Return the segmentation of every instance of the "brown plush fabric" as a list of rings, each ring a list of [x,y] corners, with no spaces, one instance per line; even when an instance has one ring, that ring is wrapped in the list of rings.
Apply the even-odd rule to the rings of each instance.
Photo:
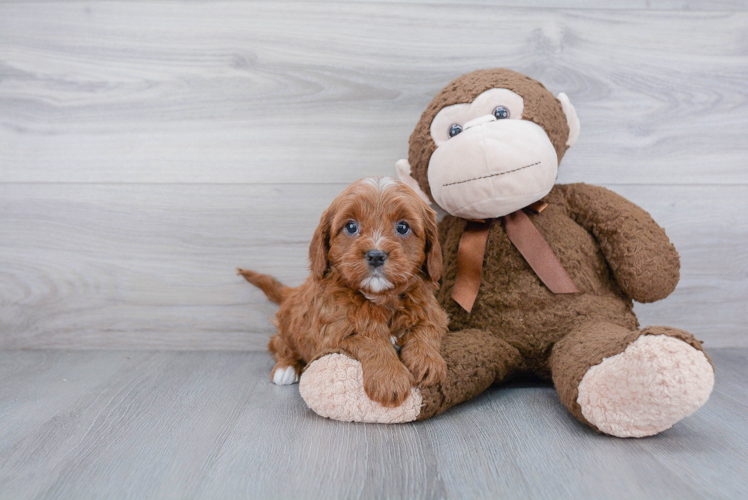
[[[492,224],[484,256],[482,282],[472,313],[467,313],[450,297],[457,273],[457,251],[466,220],[447,215],[440,224],[440,240],[443,250],[445,267],[438,299],[451,318],[450,331],[443,345],[442,354],[448,366],[447,384],[423,390],[424,407],[418,419],[425,419],[478,394],[493,383],[501,383],[514,373],[530,373],[555,381],[564,404],[581,420],[585,421],[576,402],[577,386],[586,371],[604,358],[621,352],[642,334],[664,334],[676,337],[703,351],[700,344],[689,333],[665,327],[650,328],[639,331],[632,300],[645,301],[662,299],[674,289],[679,277],[679,256],[663,231],[644,210],[607,189],[580,183],[555,186],[544,200],[549,204],[547,210],[529,216],[581,292],[576,294],[553,294],[540,280],[508,238],[502,224]],[[589,347],[577,347],[581,339],[588,338]]]
[[[617,207],[621,216],[640,223],[632,231],[649,235],[651,239],[641,240],[637,263],[660,262],[654,257],[663,247],[662,240],[668,241],[665,234],[643,210],[603,188],[581,184],[557,185],[545,199],[550,205],[542,213],[529,216],[582,293],[576,294],[553,294],[540,280],[519,252],[510,242],[501,224],[492,224],[484,259],[482,283],[472,313],[468,314],[449,298],[456,275],[456,253],[465,220],[446,215],[439,226],[445,265],[442,286],[438,294],[439,300],[451,318],[450,330],[478,328],[492,332],[518,349],[525,360],[525,369],[546,377],[550,376],[547,360],[552,346],[581,322],[593,321],[616,324],[634,331],[638,325],[632,310],[632,302],[619,283],[613,269],[618,266],[628,271],[623,254],[612,251],[607,260],[601,248],[605,245],[577,222],[577,218],[586,219],[584,210],[580,211],[568,201],[572,194],[587,191]],[[638,270],[640,280],[655,282],[672,280],[672,274],[677,272],[677,266],[670,267],[642,265]],[[672,249],[672,260],[677,263],[677,254]],[[608,261],[619,264],[609,266]]]
[[[474,329],[448,333],[442,343],[441,354],[447,364],[448,376],[444,384],[420,388],[423,399],[423,407],[417,420],[423,420],[440,413],[453,406],[476,396],[495,383],[505,382],[521,363],[521,357],[518,351],[504,341],[489,332]]]
[[[566,191],[566,200],[575,221],[595,237],[619,284],[628,297],[642,303],[653,302],[667,297],[677,286],[679,279],[679,256],[662,229],[654,221],[649,214],[620,196],[604,188],[584,185],[571,185],[561,189]]]
[[[444,269],[438,300],[450,317],[450,330],[441,348],[448,368],[447,383],[422,390],[424,406],[419,418],[425,419],[476,395],[493,383],[502,383],[514,374],[527,373],[554,380],[562,401],[578,419],[587,423],[577,402],[580,382],[590,368],[621,352],[642,335],[664,335],[676,338],[703,352],[701,345],[690,333],[666,327],[651,327],[640,330],[631,301],[650,302],[667,297],[675,288],[679,279],[679,256],[664,232],[646,211],[607,189],[580,183],[555,186],[543,200],[549,204],[544,212],[528,215],[580,292],[554,295],[543,283],[509,239],[502,223],[491,224],[486,245],[480,287],[470,314],[451,297],[456,280],[459,242],[468,221],[447,214],[440,224],[440,241],[443,253]],[[546,131],[560,161],[567,148],[569,129],[560,102],[537,81],[506,69],[479,70],[457,78],[440,92],[424,112],[410,139],[409,161],[412,176],[424,192],[431,196],[428,180],[429,159],[437,148],[430,135],[430,124],[442,107],[470,101],[492,87],[512,90],[524,98],[522,119],[534,122]]]
[[[559,341],[553,348],[550,360],[554,383],[562,403],[568,408],[575,417],[593,427],[585,418],[577,401],[579,383],[590,368],[601,363],[603,359],[619,354],[638,338],[645,335],[665,335],[684,341],[694,348],[704,353],[710,363],[711,361],[699,342],[690,333],[669,327],[657,326],[634,331],[612,324],[591,322],[583,324]]]
[[[482,69],[463,75],[449,83],[432,101],[423,113],[410,138],[409,161],[413,178],[417,180],[422,190],[431,198],[431,192],[427,180],[427,170],[431,156],[436,149],[436,145],[430,135],[431,123],[436,115],[442,108],[455,104],[470,102],[483,92],[493,88],[504,88],[521,95],[524,99],[523,119],[531,121],[541,126],[547,133],[556,151],[559,163],[568,147],[566,143],[569,135],[569,128],[560,102],[539,82],[529,77],[507,69]]]

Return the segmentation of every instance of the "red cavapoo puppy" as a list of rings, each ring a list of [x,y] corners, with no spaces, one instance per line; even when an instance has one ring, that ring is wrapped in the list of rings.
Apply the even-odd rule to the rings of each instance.
[[[446,379],[446,365],[440,354],[440,346],[447,327],[447,317],[434,296],[442,271],[442,257],[437,233],[436,214],[413,190],[391,177],[361,179],[345,189],[322,215],[310,246],[311,275],[299,288],[286,287],[267,275],[239,269],[239,273],[266,293],[270,300],[281,305],[276,317],[277,333],[270,339],[269,348],[277,361],[270,378],[277,384],[290,384],[298,381],[303,368],[321,353],[340,348],[362,363],[365,393],[373,400],[385,406],[398,406],[408,395],[413,384],[431,385]]]

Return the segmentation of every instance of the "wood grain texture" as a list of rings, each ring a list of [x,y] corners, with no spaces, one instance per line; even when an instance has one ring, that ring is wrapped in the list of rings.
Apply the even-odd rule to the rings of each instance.
[[[748,10],[748,3],[742,0],[379,0],[397,3],[412,3],[458,5],[490,5],[496,7],[509,7],[555,9],[593,9],[597,10],[610,9],[643,10],[672,10],[695,11],[743,11]],[[367,2],[372,0],[333,0],[346,2],[355,1]]]
[[[235,273],[238,266],[269,271],[288,284],[299,285],[306,276],[307,247],[322,211],[344,186],[279,185],[275,186],[127,185],[1,185],[3,233],[12,237],[0,237],[2,309],[0,327],[3,345],[14,348],[79,346],[85,348],[127,346],[132,348],[265,349],[272,327],[270,320],[276,308]]]
[[[668,231],[683,257],[683,278],[675,294],[666,301],[636,308],[643,324],[679,325],[707,342],[707,346],[748,346],[746,302],[748,298],[748,213],[746,204],[748,143],[746,14],[744,2],[691,0],[603,1],[595,8],[586,0],[576,0],[564,8],[550,0],[533,0],[520,9],[510,0],[503,3],[217,2],[159,0],[151,2],[0,2],[0,348],[265,349],[275,308],[234,274],[235,266],[258,267],[295,286],[305,278],[307,245],[322,210],[349,181],[369,175],[394,173],[394,161],[405,156],[409,134],[428,101],[450,78],[479,67],[504,66],[522,71],[571,96],[582,122],[582,136],[563,161],[558,182],[584,181],[608,186],[646,208]]]
[[[35,498],[199,499],[270,498],[544,498],[565,499],[588,498],[635,499],[741,498],[748,487],[747,379],[743,368],[748,360],[748,349],[713,351],[718,376],[714,393],[704,408],[653,439],[619,439],[600,435],[575,421],[561,405],[552,387],[518,383],[490,391],[435,418],[415,424],[375,425],[342,423],[320,418],[305,407],[296,386],[276,387],[268,379],[273,360],[265,353],[41,351],[0,353],[0,414],[4,420],[0,436],[0,498],[17,500]]]
[[[0,182],[141,182],[220,183],[349,182],[365,175],[391,173],[396,160],[406,155],[408,136],[430,98],[452,78],[476,68],[504,66],[538,78],[554,92],[565,91],[576,105],[583,127],[580,140],[564,161],[564,177],[596,183],[666,183],[721,184],[748,183],[744,162],[748,152],[745,84],[748,74],[745,34],[748,12],[526,9],[480,5],[438,5],[387,3],[177,2],[101,2],[0,3]]]
[[[264,349],[273,330],[270,320],[276,309],[263,294],[235,274],[235,267],[252,268],[272,274],[293,287],[307,278],[307,248],[322,211],[345,185],[118,185],[0,184],[0,319],[0,345],[6,348]],[[651,212],[679,249],[682,259],[682,280],[674,294],[660,303],[635,306],[642,323],[677,326],[691,331],[709,347],[748,346],[744,325],[748,322],[744,305],[748,300],[748,222],[746,218],[729,215],[748,213],[748,204],[743,186],[631,186],[615,186],[615,190]]]
[[[711,11],[739,11],[748,10],[748,4],[742,0],[375,0],[380,3],[443,4],[460,6],[469,5],[488,5],[504,7],[522,7],[564,9],[593,9],[660,10]],[[78,2],[82,0],[0,0],[0,3],[45,3]],[[347,3],[353,3],[362,2],[371,3],[372,0],[327,0],[328,2]],[[127,0],[131,3],[140,2],[146,3],[152,0]],[[202,1],[208,3],[214,0],[178,0],[190,2]],[[243,2],[247,0],[223,0],[223,3],[232,2]],[[285,3],[295,2],[304,2],[309,0],[290,0]],[[277,0],[252,0],[256,2],[260,1],[273,2]]]

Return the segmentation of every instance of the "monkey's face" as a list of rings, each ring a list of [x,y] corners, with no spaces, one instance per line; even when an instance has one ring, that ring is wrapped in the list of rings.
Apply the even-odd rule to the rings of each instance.
[[[463,218],[478,219],[500,217],[521,209],[543,198],[552,188],[557,177],[559,162],[567,148],[575,142],[579,129],[579,123],[572,105],[563,93],[556,99],[540,82],[506,69],[476,71],[456,79],[438,94],[423,114],[410,139],[410,162],[401,159],[397,165],[400,179],[427,200],[431,199],[450,214]]]
[[[556,151],[544,129],[530,121],[522,120],[523,98],[508,89],[491,89],[481,94],[471,103],[448,106],[440,110],[432,122],[430,134],[437,147],[430,159],[428,167],[428,181],[434,201],[452,215],[472,219],[499,217],[520,209],[542,198],[551,190],[558,172],[558,161]]]

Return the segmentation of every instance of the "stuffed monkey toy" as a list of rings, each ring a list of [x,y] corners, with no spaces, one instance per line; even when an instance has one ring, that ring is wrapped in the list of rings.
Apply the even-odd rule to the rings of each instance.
[[[605,188],[584,184],[555,185],[559,164],[567,148],[576,142],[580,126],[574,109],[565,93],[554,97],[541,83],[506,68],[474,71],[449,83],[428,105],[410,138],[409,159],[397,162],[398,176],[430,203],[435,203],[447,213],[439,225],[445,267],[438,299],[451,320],[441,353],[449,368],[446,382],[428,387],[415,387],[402,405],[389,409],[370,400],[363,390],[361,364],[343,351],[324,353],[309,365],[300,380],[300,391],[307,404],[320,415],[339,420],[393,423],[427,419],[479,394],[487,388],[527,374],[553,380],[561,401],[576,418],[602,433],[623,437],[641,437],[657,434],[698,409],[707,401],[714,383],[714,369],[700,342],[686,331],[664,326],[640,328],[631,301],[652,302],[668,297],[679,281],[679,256],[662,228],[641,208]]]

